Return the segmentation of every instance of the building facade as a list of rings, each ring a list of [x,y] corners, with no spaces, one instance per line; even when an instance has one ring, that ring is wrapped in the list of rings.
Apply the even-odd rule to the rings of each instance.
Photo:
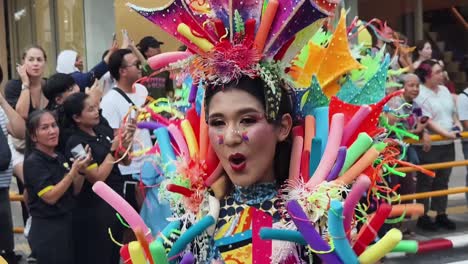
[[[100,60],[104,51],[110,47],[113,33],[116,32],[119,39],[121,30],[126,28],[136,43],[144,36],[151,35],[166,43],[162,47],[163,51],[175,51],[180,44],[173,38],[125,6],[128,0],[0,0],[0,9],[5,11],[0,13],[0,64],[10,79],[16,76],[15,67],[17,63],[21,63],[22,50],[30,44],[40,44],[45,50],[48,57],[48,68],[45,76],[55,72],[56,58],[60,50],[69,49],[75,50],[84,58],[85,66],[92,67]],[[434,12],[452,16],[455,22],[454,27],[466,35],[468,31],[463,29],[463,20],[456,19],[452,8],[458,8],[463,18],[468,20],[468,0],[344,0],[345,6],[350,9],[349,20],[358,14],[361,19],[368,21],[375,17],[388,22],[391,27],[407,36],[411,44],[420,39],[432,38],[441,27],[436,27],[428,15]],[[433,40],[439,50],[439,54],[442,59],[444,52],[454,50],[459,65],[452,64],[453,71],[463,68],[461,55],[467,51],[449,44],[452,40],[444,38],[441,33]],[[129,2],[148,8],[164,5],[173,0],[130,0]],[[466,81],[466,77],[459,80]]]

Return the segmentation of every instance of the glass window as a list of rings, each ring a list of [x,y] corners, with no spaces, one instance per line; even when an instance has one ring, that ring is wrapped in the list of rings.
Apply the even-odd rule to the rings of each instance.
[[[47,63],[48,67],[44,75],[47,76],[55,72],[56,57],[55,46],[55,40],[53,28],[53,22],[51,18],[51,13],[50,0],[34,0],[33,3],[33,14],[32,14],[34,23],[33,24],[34,29],[33,36],[35,35],[35,43],[43,47],[47,55],[48,60]]]
[[[80,56],[85,56],[85,46],[84,19],[83,0],[69,0],[67,1],[56,1],[56,20],[58,36],[58,53],[63,50],[68,49],[72,50],[77,51]]]
[[[65,1],[43,0],[7,0],[9,28],[10,55],[12,59],[12,73],[16,78],[17,74],[14,65],[21,62],[22,53],[25,48],[32,44],[37,44],[43,47],[48,57],[47,68],[45,72],[45,76],[55,73],[56,63],[56,58],[60,50],[68,49],[72,49],[76,51],[81,55],[85,54],[84,17],[83,0],[69,0]]]

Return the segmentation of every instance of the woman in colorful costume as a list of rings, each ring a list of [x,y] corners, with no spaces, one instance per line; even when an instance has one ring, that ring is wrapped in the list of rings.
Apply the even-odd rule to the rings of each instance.
[[[377,209],[376,217],[364,225],[355,240],[352,235],[355,208],[363,192],[382,179],[380,169],[385,164],[389,170],[398,163],[394,159],[379,158],[389,152],[381,134],[385,130],[377,128],[378,118],[386,102],[397,93],[384,98],[389,58],[381,56],[372,74],[365,75],[365,87],[358,87],[351,82],[341,84],[341,75],[364,68],[350,55],[344,13],[327,45],[317,45],[309,41],[328,15],[334,13],[334,1],[269,1],[263,5],[263,1],[196,1],[174,0],[164,7],[152,10],[129,6],[182,41],[190,51],[162,54],[148,60],[154,70],[178,70],[189,76],[206,91],[202,110],[189,109],[184,120],[166,120],[151,109],[146,109],[156,122],[140,122],[139,128],[155,129],[157,145],[149,152],[156,164],[153,188],[159,186],[159,201],[168,200],[172,211],[167,227],[161,230],[148,215],[144,216],[146,224],[134,213],[123,208],[119,211],[136,233],[139,240],[122,247],[121,255],[125,261],[159,263],[176,262],[182,257],[181,263],[211,263],[301,263],[314,253],[327,263],[359,263],[373,263],[392,249],[401,239],[400,231],[392,230],[375,247],[365,250],[376,235],[369,230],[378,230],[390,212],[391,205],[386,204]],[[120,206],[102,183],[95,183],[93,190],[116,208]],[[305,43],[310,50],[306,60],[294,65],[289,64],[298,54]],[[305,120],[291,130],[294,116],[291,106],[299,109]],[[355,184],[343,206],[343,194],[350,183]],[[299,92],[291,89],[291,83],[304,90]],[[298,93],[302,98],[296,101],[291,94]],[[162,215],[153,207],[155,218]],[[198,84],[191,88],[196,91]]]

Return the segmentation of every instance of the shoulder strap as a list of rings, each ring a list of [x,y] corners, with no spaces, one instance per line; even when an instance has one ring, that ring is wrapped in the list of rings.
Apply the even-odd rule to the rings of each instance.
[[[131,99],[129,98],[127,94],[117,87],[114,87],[113,90],[117,91],[125,100],[133,106],[135,106],[135,105]]]
[[[464,91],[461,92],[466,95],[468,98],[468,93]]]

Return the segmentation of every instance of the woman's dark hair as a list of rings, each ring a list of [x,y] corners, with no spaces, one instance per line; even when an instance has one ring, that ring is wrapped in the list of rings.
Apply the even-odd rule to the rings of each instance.
[[[420,80],[420,82],[424,84],[431,76],[432,74],[432,69],[434,65],[440,65],[436,60],[430,59],[422,62],[421,63],[417,69],[415,69],[414,74],[416,74]]]
[[[35,147],[35,143],[32,141],[31,136],[35,135],[37,130],[39,126],[40,120],[45,114],[49,114],[53,116],[55,120],[57,118],[56,117],[53,112],[51,112],[47,110],[36,110],[29,114],[29,115],[26,121],[26,125],[25,154],[26,157],[30,154]]]
[[[66,92],[76,84],[75,80],[69,74],[57,73],[49,78],[46,85],[43,89],[44,96],[49,100],[49,105],[48,103],[47,109],[51,110],[57,107],[55,100],[56,98]]]
[[[241,90],[246,92],[255,97],[262,105],[265,110],[265,103],[264,89],[267,84],[260,78],[253,79],[247,76],[245,76],[238,81],[232,82],[222,87],[208,87],[205,91],[205,105],[206,113],[209,113],[209,105],[213,96],[219,91],[234,90]],[[291,132],[284,141],[277,143],[273,164],[274,168],[275,177],[278,185],[282,185],[288,177],[290,158],[292,147],[292,134]],[[293,104],[291,94],[283,89],[282,90],[280,105],[276,120],[268,120],[269,124],[279,125],[284,114],[289,114],[293,117]]]
[[[63,124],[65,128],[69,128],[76,127],[76,123],[74,119],[74,116],[80,116],[85,106],[84,101],[89,97],[87,94],[83,93],[77,93],[70,95],[64,102],[63,106],[64,116],[64,124]]]
[[[419,57],[419,51],[422,51],[423,50],[426,43],[427,43],[431,44],[429,40],[421,40],[417,41],[415,46],[416,48],[414,54],[414,58],[412,59],[417,60]]]
[[[25,59],[28,51],[34,48],[35,49],[39,49],[43,53],[44,59],[46,62],[47,60],[47,56],[45,50],[40,46],[36,44],[32,44],[34,45],[27,46],[23,51],[22,56],[23,61]]]
[[[0,65],[0,84],[3,80],[3,71]]]

